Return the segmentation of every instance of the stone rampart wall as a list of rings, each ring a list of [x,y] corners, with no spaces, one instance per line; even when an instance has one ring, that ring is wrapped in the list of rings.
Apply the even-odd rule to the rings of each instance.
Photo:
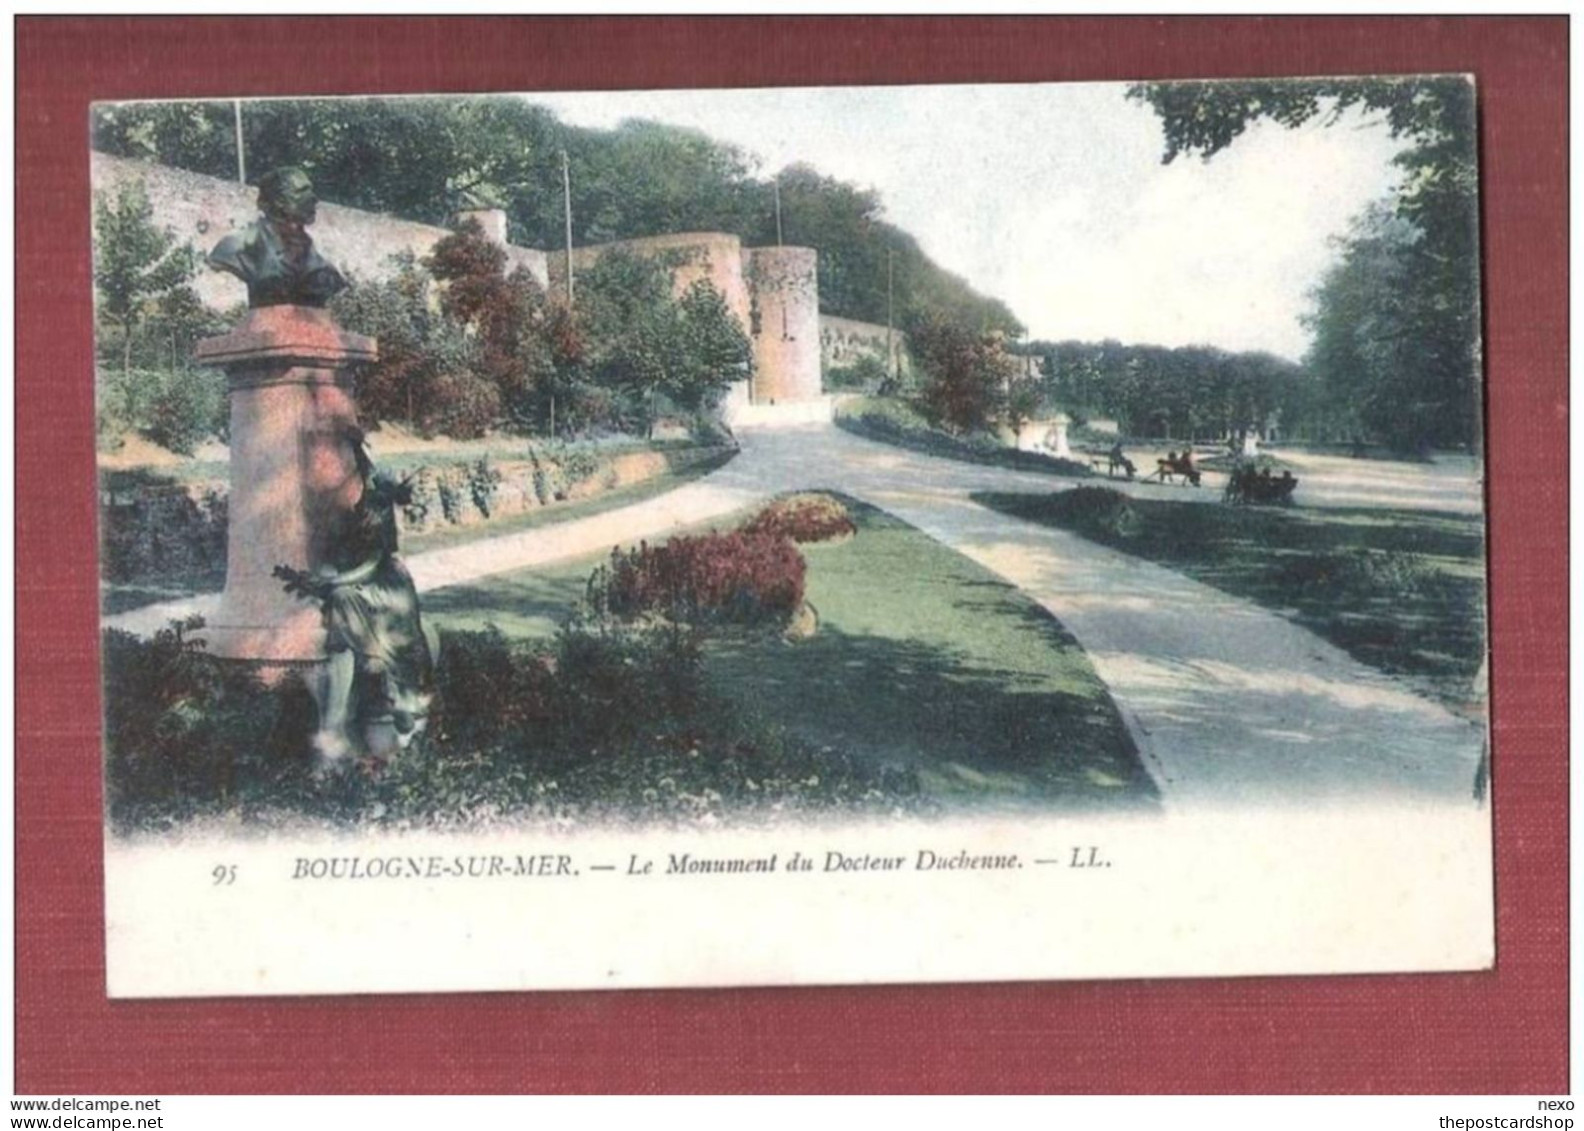
[[[825,321],[861,328],[869,324],[819,316],[815,251],[804,248],[744,248],[736,235],[704,232],[667,234],[575,248],[572,255],[574,277],[615,249],[665,260],[672,268],[675,291],[680,294],[697,279],[706,279],[719,291],[753,343],[756,374],[751,388],[754,403],[770,403],[819,397]],[[179,169],[95,152],[90,155],[93,190],[112,193],[129,180],[143,181],[157,222],[204,255],[223,237],[257,218],[256,188]],[[390,275],[393,256],[405,252],[424,257],[449,230],[322,201],[312,235],[323,255],[350,276],[368,279]],[[564,292],[566,253],[506,246],[510,267],[525,266],[547,289]],[[204,303],[224,310],[246,301],[243,283],[221,272],[201,268],[193,284]],[[843,353],[853,348],[851,329],[834,336],[831,347]],[[497,238],[504,229],[500,217],[482,217]]]
[[[698,279],[706,279],[720,294],[746,331],[750,314],[750,302],[743,270],[743,249],[738,236],[722,233],[676,233],[573,248],[574,296],[577,273],[590,267],[603,256],[614,251],[623,251],[640,257],[661,259],[671,264],[674,294],[680,295]],[[563,252],[547,252],[550,286],[558,293],[565,293],[565,256]]]
[[[173,230],[178,240],[190,243],[203,256],[225,235],[252,222],[257,217],[256,188],[167,166],[93,152],[90,157],[93,191],[114,193],[123,182],[140,179],[146,187],[156,224]],[[350,277],[376,278],[391,274],[391,257],[406,251],[424,257],[449,230],[322,201],[311,233],[321,253]],[[246,301],[246,287],[231,275],[201,267],[193,284],[205,304],[222,310]],[[523,265],[544,285],[549,284],[545,252],[531,249],[507,246],[509,269]]]
[[[819,318],[821,363],[824,370],[850,367],[862,357],[872,357],[884,363],[888,374],[894,370],[888,355],[888,332],[885,326],[821,313]],[[894,350],[899,371],[904,375],[911,373],[911,362],[905,337],[900,331],[891,331],[890,348]]]

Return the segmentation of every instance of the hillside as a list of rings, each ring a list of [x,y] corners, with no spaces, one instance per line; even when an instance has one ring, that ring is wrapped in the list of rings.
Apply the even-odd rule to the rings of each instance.
[[[261,101],[244,104],[243,123],[247,168],[253,174],[288,163],[307,167],[323,199],[422,222],[443,225],[458,208],[485,205],[506,209],[513,244],[556,249],[564,243],[561,151],[566,151],[572,189],[573,241],[579,245],[685,231],[723,231],[756,246],[776,243],[773,183],[755,174],[749,155],[702,133],[635,119],[607,131],[569,126],[550,110],[511,95],[469,99],[394,98]],[[904,327],[932,310],[991,329],[1022,330],[1011,310],[932,262],[910,234],[883,220],[878,194],[797,165],[783,171],[780,180],[784,242],[818,250],[821,306],[826,313],[873,322],[885,322],[888,251],[893,261],[897,318]],[[160,162],[219,177],[236,176],[234,105],[229,101],[103,105],[95,108],[92,144],[106,153]]]

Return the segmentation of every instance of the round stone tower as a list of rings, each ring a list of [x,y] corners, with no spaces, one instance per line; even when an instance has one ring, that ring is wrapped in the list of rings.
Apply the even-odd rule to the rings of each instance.
[[[752,401],[756,404],[774,404],[813,400],[822,396],[817,256],[813,249],[797,247],[744,248],[743,255],[750,302],[750,337],[753,345],[755,369],[752,386]]]

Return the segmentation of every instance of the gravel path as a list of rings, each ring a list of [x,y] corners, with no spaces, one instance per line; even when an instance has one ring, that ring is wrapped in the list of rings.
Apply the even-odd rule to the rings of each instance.
[[[972,491],[1057,490],[1063,481],[1035,474],[936,459],[860,439],[827,426],[742,430],[743,452],[719,471],[664,496],[575,521],[413,556],[408,562],[421,591],[609,548],[716,518],[783,490],[819,487],[836,489],[880,506],[1000,574],[1052,612],[1081,643],[1110,688],[1169,806],[1268,803],[1314,804],[1388,796],[1400,800],[1470,799],[1485,740],[1484,729],[1443,709],[1271,612],[1165,569],[1074,536],[993,512],[968,500]],[[1316,463],[1311,505],[1385,505],[1478,512],[1479,481],[1461,470],[1414,477],[1396,465],[1356,467],[1334,469]],[[104,623],[144,633],[183,613],[213,609],[216,596],[141,608]],[[1129,492],[1216,501],[1220,490],[1134,484]]]

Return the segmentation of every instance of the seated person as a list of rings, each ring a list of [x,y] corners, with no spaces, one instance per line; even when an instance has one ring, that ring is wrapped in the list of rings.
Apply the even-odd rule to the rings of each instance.
[[[1134,464],[1125,455],[1121,444],[1118,440],[1108,452],[1108,475],[1112,475],[1119,468],[1124,469],[1129,480],[1133,478],[1136,470]]]
[[[1229,503],[1240,504],[1247,501],[1247,493],[1246,489],[1249,470],[1244,464],[1236,463],[1232,468],[1229,474],[1224,494],[1224,500]]]
[[[1255,479],[1255,496],[1257,502],[1269,502],[1274,496],[1275,490],[1270,469],[1267,467],[1260,470]]]

